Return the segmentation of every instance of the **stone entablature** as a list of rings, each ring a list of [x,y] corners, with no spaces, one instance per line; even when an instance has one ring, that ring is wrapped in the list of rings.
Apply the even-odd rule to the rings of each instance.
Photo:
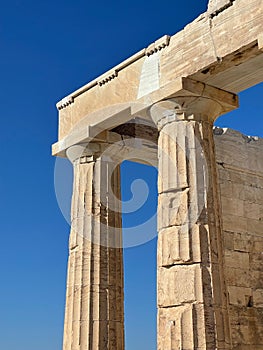
[[[208,12],[202,15],[178,33],[170,37],[165,36],[147,48],[140,51],[108,72],[71,94],[65,99],[58,103],[59,113],[59,140],[63,139],[78,123],[81,119],[88,115],[91,116],[90,124],[95,124],[96,120],[92,119],[93,113],[110,106],[124,104],[139,103],[150,97],[151,93],[138,99],[138,94],[145,63],[152,57],[146,55],[159,49],[157,61],[159,68],[155,74],[154,81],[158,80],[158,84],[153,84],[153,89],[166,89],[179,77],[190,77],[195,80],[201,81],[219,88],[237,93],[258,83],[263,80],[262,38],[263,8],[261,0],[251,1],[235,0],[232,6],[224,10],[217,16],[211,19]]]

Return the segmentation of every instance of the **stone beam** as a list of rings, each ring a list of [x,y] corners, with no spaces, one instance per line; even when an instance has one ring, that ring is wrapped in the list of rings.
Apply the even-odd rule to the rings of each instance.
[[[157,167],[157,154],[158,148],[157,144],[158,136],[158,131],[155,125],[151,122],[146,122],[145,120],[138,118],[134,118],[128,122],[120,125],[110,131],[107,130],[103,131],[95,127],[90,126],[79,130],[65,139],[54,144],[52,148],[53,155],[68,159],[68,154],[72,147],[76,146],[76,150],[83,145],[90,144],[107,147],[106,155],[114,155],[115,159],[120,163],[125,160],[128,160]]]
[[[156,91],[154,91],[146,96],[141,98],[135,103],[131,105],[131,111],[132,115],[140,115],[145,118],[149,118],[149,110],[153,104],[166,99],[177,98],[181,96],[195,98],[196,100],[201,97],[205,99],[208,98],[218,102],[221,106],[221,114],[227,113],[238,106],[238,100],[236,94],[211,86],[200,81],[198,81],[188,78],[182,78],[175,79],[165,86]],[[220,97],[223,92],[224,94],[224,101]]]
[[[68,135],[53,145],[52,150],[53,155],[62,157],[66,157],[66,150],[73,145],[90,142],[107,142],[112,144],[121,140],[120,135],[126,138],[130,138],[135,137],[147,140],[154,143],[156,142],[156,132],[153,131],[155,127],[153,126],[149,112],[149,108],[154,104],[164,99],[177,97],[181,95],[185,96],[200,97],[206,98],[208,95],[216,100],[218,97],[220,89],[216,88],[195,80],[184,78],[177,78],[165,86],[139,99],[134,103],[119,105],[96,112],[82,119]],[[225,100],[220,102],[222,107],[221,114],[226,113],[236,107],[236,94],[229,93],[225,95]],[[145,152],[149,151],[146,147]],[[148,158],[145,153],[145,158]]]
[[[152,92],[163,89],[169,90],[169,86],[177,79],[184,76],[200,81],[218,88],[236,93],[263,81],[262,25],[263,21],[263,11],[262,0],[247,1],[243,0],[234,0],[231,6],[223,6],[218,13],[211,16],[211,11],[203,14],[181,31],[170,38],[166,36],[130,58],[92,82],[73,93],[58,103],[59,115],[59,140],[61,140],[71,132],[81,120],[85,118],[88,125],[93,125],[93,112],[102,111],[106,108],[123,104],[136,104],[141,98],[150,96]],[[126,122],[125,118],[118,123],[122,124]],[[106,113],[104,117],[105,121],[110,113]]]
[[[62,157],[66,157],[66,150],[70,147],[76,144],[85,143],[93,141],[103,141],[110,142],[111,136],[108,135],[106,131],[127,121],[131,120],[131,113],[130,104],[119,104],[121,105],[110,106],[102,110],[97,111],[81,119],[70,131],[64,138],[60,139],[57,143],[53,144],[52,149],[52,155]]]

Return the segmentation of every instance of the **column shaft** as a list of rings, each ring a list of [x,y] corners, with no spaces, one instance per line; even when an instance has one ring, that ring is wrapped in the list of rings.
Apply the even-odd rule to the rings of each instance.
[[[115,164],[102,158],[83,157],[74,162],[74,187],[72,201],[72,224],[70,236],[68,270],[63,350],[124,350],[124,322],[123,299],[123,267],[121,241],[121,211],[118,201],[120,197],[120,170],[118,165],[115,169]]]
[[[158,223],[159,234],[158,241],[158,350],[193,349],[229,349],[229,336],[226,292],[223,271],[220,219],[220,209],[217,184],[216,167],[214,152],[212,126],[211,122],[180,120],[166,125],[160,132],[159,141],[159,173],[158,190],[159,194]]]

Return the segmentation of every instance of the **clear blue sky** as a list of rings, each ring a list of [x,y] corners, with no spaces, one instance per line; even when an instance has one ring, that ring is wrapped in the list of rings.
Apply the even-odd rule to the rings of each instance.
[[[54,104],[60,99],[163,35],[176,33],[206,9],[206,0],[158,1],[144,2],[137,0],[131,2],[111,1],[90,2],[79,0],[72,1],[64,0],[51,1],[16,0],[1,3],[0,21],[1,133],[0,211],[1,215],[0,292],[0,350],[60,350],[62,341],[68,233],[70,228],[58,208],[54,188],[54,169],[55,159],[50,156],[50,147],[57,139],[57,112]],[[142,246],[125,250],[125,302],[127,350],[155,350],[155,273],[155,264],[156,239]],[[240,94],[241,109],[221,118],[217,124],[238,129],[247,134],[263,136],[263,123],[262,106],[263,86],[261,85]],[[123,197],[126,201],[131,195],[129,183],[138,178],[144,178],[151,188],[151,197],[138,215],[151,216],[156,206],[156,171],[147,167],[125,163],[122,168],[123,188]],[[124,222],[127,227],[135,221],[134,216],[124,216]]]

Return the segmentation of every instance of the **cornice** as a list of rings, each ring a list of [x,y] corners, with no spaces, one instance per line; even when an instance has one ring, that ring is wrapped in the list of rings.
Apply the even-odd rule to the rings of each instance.
[[[74,97],[72,96],[68,96],[64,98],[56,104],[57,109],[60,110],[67,107],[73,103],[74,103]]]
[[[100,77],[99,78],[97,82],[99,86],[101,86],[109,82],[114,79],[114,78],[118,76],[118,71],[115,69],[112,70],[107,72]]]
[[[153,43],[148,46],[146,50],[146,55],[149,56],[161,50],[169,45],[170,40],[170,36],[166,35],[165,35]]]

